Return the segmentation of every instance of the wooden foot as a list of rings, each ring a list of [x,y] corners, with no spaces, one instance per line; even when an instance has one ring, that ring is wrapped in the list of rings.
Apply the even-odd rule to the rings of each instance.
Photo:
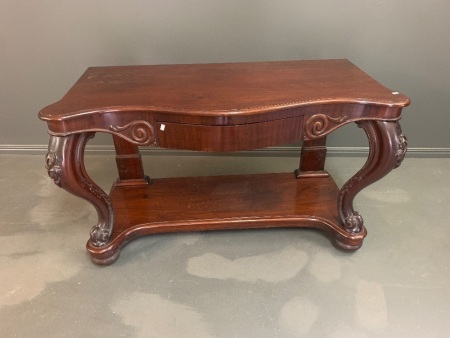
[[[120,248],[116,247],[115,249],[112,249],[108,247],[107,250],[103,251],[98,248],[90,246],[88,241],[86,248],[90,254],[92,262],[98,265],[103,265],[105,266],[110,265],[116,261],[119,257],[120,255]]]
[[[358,235],[360,236],[343,236],[340,234],[336,234],[334,239],[334,243],[337,248],[347,251],[355,251],[359,249],[362,245],[364,239],[367,234],[364,230]]]

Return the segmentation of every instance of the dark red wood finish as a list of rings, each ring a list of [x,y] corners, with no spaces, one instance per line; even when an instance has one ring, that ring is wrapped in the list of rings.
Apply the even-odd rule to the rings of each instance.
[[[351,250],[359,249],[366,234],[361,215],[353,209],[353,201],[357,193],[401,164],[406,151],[406,140],[398,123],[402,108],[409,104],[409,98],[384,87],[346,60],[300,61],[223,64],[140,66],[90,68],[61,100],[43,109],[38,116],[47,122],[51,137],[46,162],[49,174],[59,186],[93,204],[99,215],[98,224],[93,228],[87,247],[93,261],[99,264],[110,264],[116,260],[123,245],[138,236],[164,232],[275,227],[315,227],[327,231],[338,246]],[[205,151],[238,151],[292,143],[303,141],[300,165],[295,173],[150,180],[144,173],[138,146],[148,146]],[[370,153],[365,166],[339,190],[324,169],[326,150],[326,136],[334,130],[353,121],[365,130],[369,140]],[[113,134],[119,178],[108,196],[90,179],[84,167],[84,149],[88,140],[96,131]]]

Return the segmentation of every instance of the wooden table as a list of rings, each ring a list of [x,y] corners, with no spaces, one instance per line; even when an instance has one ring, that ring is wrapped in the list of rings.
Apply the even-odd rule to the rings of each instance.
[[[347,60],[301,61],[221,64],[90,67],[61,100],[41,110],[38,117],[47,122],[50,136],[46,165],[49,175],[59,187],[90,202],[98,212],[98,223],[92,228],[87,246],[93,261],[99,264],[111,264],[118,258],[121,247],[138,236],[167,232],[284,227],[310,227],[325,230],[337,246],[349,250],[359,249],[367,233],[361,216],[353,207],[353,199],[362,189],[381,178],[401,163],[406,153],[407,143],[399,124],[402,108],[409,104],[408,98],[381,85]],[[299,167],[294,173],[152,179],[145,175],[138,147],[143,146],[223,152],[240,151],[292,143],[303,141]],[[327,134],[352,121],[366,131],[371,151],[365,164],[340,190],[324,168]],[[84,152],[87,141],[97,132],[113,134],[119,178],[107,195],[89,176],[84,167]]]

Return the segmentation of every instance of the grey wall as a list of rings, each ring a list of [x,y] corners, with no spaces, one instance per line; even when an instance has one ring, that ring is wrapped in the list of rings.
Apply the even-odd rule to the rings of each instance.
[[[413,104],[404,111],[403,128],[409,139],[409,146],[419,148],[450,148],[450,113],[446,102],[450,95],[450,2],[446,0],[289,0],[285,1],[253,0],[95,0],[38,0],[34,1],[14,0],[0,0],[0,145],[42,145],[47,143],[46,125],[37,119],[37,113],[40,108],[59,99],[88,66],[103,65],[220,62],[270,60],[348,58],[387,86],[410,96]],[[352,126],[333,135],[330,140],[332,146],[363,146],[365,139],[357,128]],[[100,142],[108,142],[100,137]]]

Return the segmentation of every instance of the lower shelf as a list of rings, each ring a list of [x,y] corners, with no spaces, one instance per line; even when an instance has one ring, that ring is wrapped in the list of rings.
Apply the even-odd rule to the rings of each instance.
[[[336,205],[339,190],[331,177],[309,177],[297,179],[293,173],[278,173],[276,174],[265,174],[201,177],[168,178],[151,180],[149,186],[113,186],[110,194],[115,214],[115,224],[110,242],[105,247],[93,247],[89,241],[86,246],[94,262],[101,264],[110,264],[118,258],[120,248],[132,239],[142,236],[159,233],[215,230],[286,227],[307,227],[325,230],[345,249],[356,249],[360,247],[366,231],[359,234],[350,234],[340,227]]]

